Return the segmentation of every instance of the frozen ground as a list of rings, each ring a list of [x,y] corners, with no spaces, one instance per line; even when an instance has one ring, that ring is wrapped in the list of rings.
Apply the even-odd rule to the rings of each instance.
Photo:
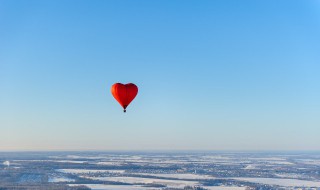
[[[240,153],[224,152],[196,152],[192,153],[176,152],[144,152],[61,152],[43,153],[0,153],[0,184],[0,188],[4,187],[8,184],[25,187],[29,185],[42,187],[52,185],[58,185],[62,187],[76,189],[81,185],[96,190],[125,190],[129,189],[150,190],[154,189],[159,190],[163,190],[167,188],[174,188],[181,190],[185,189],[186,187],[195,189],[198,187],[209,190],[254,190],[297,189],[301,190],[320,189],[320,153],[260,153],[244,152]]]
[[[49,177],[48,182],[54,183],[61,182],[73,182],[76,180],[64,177]]]
[[[166,178],[183,179],[190,180],[190,179],[194,180],[201,179],[216,179],[215,177],[207,175],[192,174],[184,173],[167,174],[157,174],[139,173],[136,175],[150,176]]]
[[[124,170],[101,170],[79,169],[60,169],[56,170],[56,171],[64,173],[77,174],[81,174],[98,173],[123,173],[126,171]]]
[[[199,184],[199,183],[194,181],[176,180],[156,179],[152,178],[132,177],[88,177],[88,178],[96,180],[113,182],[117,182],[133,184],[146,184],[151,185],[149,184],[158,185],[165,185],[166,187],[177,188],[183,188],[186,186],[198,186]]]
[[[84,185],[92,189],[93,190],[160,190],[160,188],[144,187],[140,186],[126,185],[114,185],[96,184],[69,184],[69,186],[77,186]]]
[[[256,183],[258,183],[270,185],[274,185],[286,187],[315,187],[320,188],[320,181],[312,181],[293,179],[288,179],[270,178],[234,178],[234,179],[242,181],[246,181]]]

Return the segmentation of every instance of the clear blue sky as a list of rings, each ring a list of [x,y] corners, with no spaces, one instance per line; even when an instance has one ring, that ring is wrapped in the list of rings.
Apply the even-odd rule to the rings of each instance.
[[[297,0],[241,1],[237,0],[197,1],[180,0],[156,1],[143,0],[133,1],[77,1],[32,1],[0,0],[0,150],[208,150],[319,150],[320,118],[320,0]],[[139,86],[139,94],[129,107],[125,115],[110,93],[110,86],[116,82],[133,82]]]

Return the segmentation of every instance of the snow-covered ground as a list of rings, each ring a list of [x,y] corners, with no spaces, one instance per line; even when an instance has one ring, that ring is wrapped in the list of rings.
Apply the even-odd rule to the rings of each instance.
[[[63,182],[73,182],[76,180],[72,179],[63,177],[49,177],[48,182],[54,183]]]
[[[137,185],[115,185],[97,184],[69,184],[69,186],[74,186],[72,187],[83,185],[94,190],[160,190],[164,188],[146,187],[145,187]],[[201,186],[204,188],[208,190],[246,190],[246,187],[237,187],[229,186],[231,187],[225,186]]]
[[[67,163],[72,163],[81,164],[86,163],[86,161],[82,161],[68,160],[54,160],[54,162]]]
[[[239,177],[241,178],[231,178],[233,179],[241,181],[245,181],[250,182],[263,184],[272,185],[276,185],[286,187],[320,187],[320,181],[311,181],[305,180],[291,179],[273,178],[243,178]]]
[[[313,165],[320,166],[320,160],[316,159],[299,159],[296,161],[300,161],[298,162],[309,165]]]
[[[69,186],[78,186],[83,185],[87,187],[92,189],[93,190],[160,190],[160,188],[144,187],[140,186],[124,185],[114,185],[96,184],[69,184]]]
[[[186,186],[195,186],[199,185],[199,183],[195,181],[176,180],[155,179],[151,178],[130,177],[85,177],[87,178],[95,180],[106,181],[117,182],[133,184],[157,184],[166,185],[167,187],[176,188],[182,188]]]
[[[182,179],[190,180],[191,178],[191,180],[202,179],[216,179],[215,177],[207,175],[191,174],[183,173],[167,174],[158,174],[142,173],[135,173],[138,175],[152,176],[157,177],[167,178]]]
[[[125,172],[125,170],[98,170],[82,169],[60,169],[56,170],[56,171],[64,173],[76,174],[80,174],[97,173],[120,173],[120,174]]]
[[[98,162],[94,164],[101,165],[116,166],[120,166],[124,163],[120,162],[106,161],[100,161],[102,162]]]
[[[250,170],[251,169],[255,169],[256,167],[256,165],[250,164],[248,165],[243,169]]]
[[[246,190],[246,187],[242,187],[226,186],[201,186],[204,188],[208,190]]]
[[[13,160],[16,162],[54,162],[67,163],[71,163],[82,164],[88,162],[86,161],[70,160]]]
[[[303,174],[289,173],[275,173],[275,176],[282,178],[292,179],[296,179],[307,178],[308,176]]]
[[[120,190],[139,189],[143,190],[164,189],[162,186],[182,189],[186,186],[197,186],[205,188],[209,190],[244,190],[248,187],[253,188],[260,188],[269,185],[276,189],[280,186],[284,189],[320,189],[320,179],[318,174],[320,163],[320,155],[314,154],[289,154],[289,155],[265,153],[197,153],[193,154],[189,153],[127,153],[87,152],[83,153],[73,152],[68,153],[58,153],[54,156],[44,157],[31,156],[3,157],[0,161],[0,168],[7,172],[20,172],[24,174],[17,179],[14,179],[20,183],[39,183],[43,182],[47,183],[46,179],[52,183],[76,184],[89,183],[85,185],[95,190]],[[10,160],[10,167],[5,167],[8,165],[5,160]],[[210,185],[222,185],[220,186],[207,186]],[[149,186],[155,186],[158,188],[153,188]],[[12,167],[19,167],[17,170]],[[97,180],[92,181],[87,179]]]

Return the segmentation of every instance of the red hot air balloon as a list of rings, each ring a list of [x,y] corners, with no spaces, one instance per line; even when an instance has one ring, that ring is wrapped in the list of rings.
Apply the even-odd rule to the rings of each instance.
[[[119,103],[123,108],[125,113],[127,107],[136,96],[138,92],[138,88],[135,84],[131,83],[126,84],[116,83],[114,84],[113,84],[111,88],[111,92],[113,96]]]

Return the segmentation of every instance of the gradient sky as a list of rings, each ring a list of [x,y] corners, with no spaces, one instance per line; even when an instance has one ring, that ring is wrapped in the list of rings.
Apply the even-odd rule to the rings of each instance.
[[[235,0],[197,1],[180,0],[156,1],[143,0],[133,1],[83,1],[79,0],[61,1],[34,1],[0,0],[0,151],[13,150],[320,150],[320,0],[292,0],[244,1]],[[139,86],[139,94],[129,107],[126,114],[110,94],[111,84],[133,82]]]

